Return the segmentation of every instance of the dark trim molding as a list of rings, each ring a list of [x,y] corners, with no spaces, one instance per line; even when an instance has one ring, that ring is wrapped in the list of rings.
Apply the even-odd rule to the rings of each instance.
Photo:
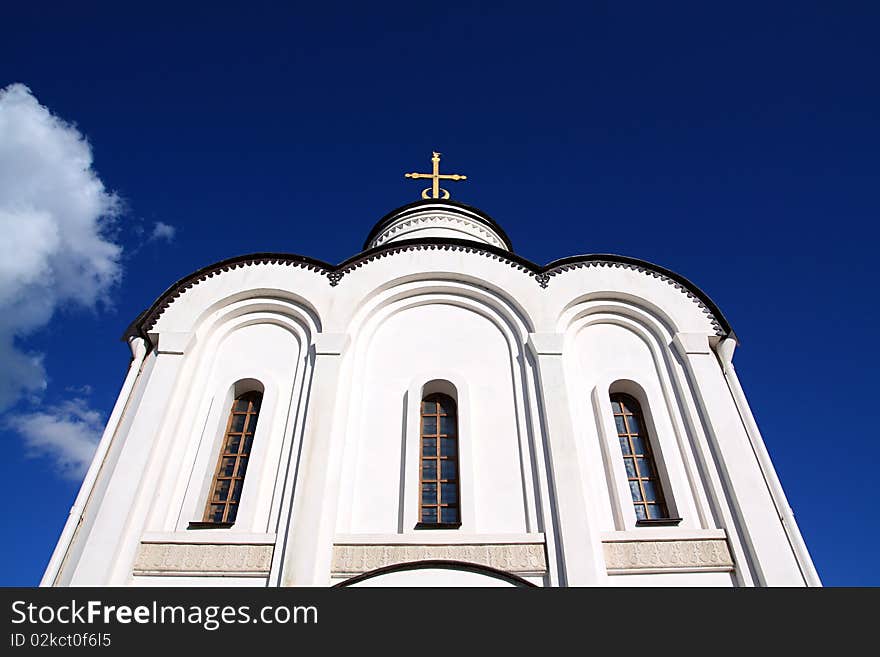
[[[452,523],[432,523],[418,522],[414,527],[414,529],[420,530],[439,529],[443,530],[454,529],[458,529],[462,526],[460,522]]]
[[[452,200],[431,199],[416,201],[400,207],[384,215],[376,224],[368,235],[362,248],[367,251],[372,240],[380,234],[383,230],[396,221],[406,216],[417,213],[424,208],[439,205],[447,205],[461,209],[477,216],[473,217],[494,231],[502,240],[511,252],[513,249],[512,242],[501,226],[491,217],[480,209]]]
[[[412,570],[435,569],[461,570],[487,576],[506,581],[520,587],[526,587],[539,588],[535,584],[517,575],[486,566],[465,562],[446,560],[424,560],[392,565],[376,569],[353,577],[334,585],[334,588],[343,588],[381,575]]]
[[[144,337],[173,300],[198,283],[222,272],[255,264],[277,264],[316,271],[320,276],[326,276],[331,287],[338,286],[346,275],[376,259],[398,253],[416,250],[442,250],[475,252],[503,262],[533,278],[543,288],[547,288],[552,278],[570,270],[585,267],[623,267],[638,270],[667,281],[696,302],[711,319],[719,336],[737,338],[721,311],[709,296],[685,277],[658,265],[632,257],[613,254],[589,254],[566,257],[541,266],[507,250],[474,241],[459,239],[423,238],[415,240],[404,240],[387,243],[359,253],[337,265],[295,254],[266,252],[233,257],[202,268],[174,283],[147,309],[132,322],[122,336],[123,341],[133,337]]]
[[[230,528],[235,524],[231,522],[224,522],[218,523],[206,521],[192,521],[188,524],[187,529],[192,530],[217,529],[223,529]]]
[[[637,527],[664,526],[678,526],[681,522],[683,518],[659,518],[657,519],[641,519],[637,520],[636,525]]]

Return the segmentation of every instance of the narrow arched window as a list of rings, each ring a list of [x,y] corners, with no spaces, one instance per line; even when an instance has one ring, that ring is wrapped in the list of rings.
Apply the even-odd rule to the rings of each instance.
[[[420,527],[460,527],[458,440],[456,403],[450,396],[442,394],[431,394],[424,398],[421,405],[421,422],[420,439],[421,445],[420,468]]]
[[[236,521],[241,494],[258,418],[262,396],[259,391],[251,391],[238,396],[234,399],[230,413],[210,494],[207,502],[204,519],[205,523],[220,525],[230,525]]]
[[[632,499],[638,520],[665,520],[669,516],[650,443],[640,406],[634,398],[625,394],[611,394],[611,402],[617,431]]]

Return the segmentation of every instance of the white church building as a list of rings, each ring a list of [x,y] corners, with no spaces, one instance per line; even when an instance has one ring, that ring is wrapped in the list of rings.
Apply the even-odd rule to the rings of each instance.
[[[437,153],[432,174],[407,174],[433,180],[423,199],[388,213],[370,230],[362,251],[336,266],[294,253],[260,253],[232,258],[203,268],[177,281],[131,324],[126,335],[133,356],[116,404],[43,579],[42,586],[817,586],[821,585],[732,364],[737,338],[720,310],[702,290],[673,271],[632,257],[579,254],[539,266],[519,256],[501,226],[481,210],[450,200],[438,181],[464,176],[439,176]]]

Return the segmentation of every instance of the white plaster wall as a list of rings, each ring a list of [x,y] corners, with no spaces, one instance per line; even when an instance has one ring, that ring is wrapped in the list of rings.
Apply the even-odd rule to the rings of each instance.
[[[645,331],[639,333],[610,314],[592,316],[593,322],[581,326],[571,341],[572,352],[566,361],[570,395],[580,441],[582,466],[585,473],[585,492],[600,531],[633,529],[636,522],[609,399],[609,392],[615,384],[638,399],[641,405],[669,511],[671,517],[682,517],[679,529],[698,528],[703,525],[685,465],[685,455],[679,445],[681,427],[674,402],[675,393],[668,389],[664,352],[671,356],[668,348]]]
[[[304,366],[304,350],[299,336],[288,327],[273,323],[274,317],[264,312],[225,322],[207,341],[206,349],[193,357],[203,361],[194,374],[192,386],[186,391],[190,398],[166,466],[166,477],[156,496],[146,531],[186,531],[189,522],[201,520],[214,473],[233,396],[233,386],[240,381],[257,381],[263,388],[263,399],[236,524],[228,530],[209,530],[213,532],[267,532],[270,525],[270,513],[278,479],[282,448],[298,381]]]
[[[82,553],[78,562],[64,567],[71,584],[123,584],[129,581],[136,549],[145,532],[173,532],[189,536],[188,522],[201,519],[217,459],[235,382],[245,379],[259,380],[265,393],[238,519],[231,529],[207,530],[219,539],[239,533],[266,533],[268,526],[276,527],[292,443],[303,404],[300,397],[306,377],[309,334],[308,317],[285,300],[238,297],[216,307],[214,313],[193,317],[187,331],[154,333],[162,376],[146,379],[145,399],[156,399],[151,404],[141,403],[128,409],[120,427],[127,433],[117,437],[115,449],[121,449],[123,459],[95,488],[115,490],[112,503],[99,506],[97,530],[77,537],[72,554]]]
[[[414,460],[415,472],[403,471],[405,451],[417,454],[418,436],[406,431],[405,396],[415,376],[427,381],[448,377],[465,383],[459,391],[459,409],[470,408],[459,421],[462,518],[461,532],[484,533],[526,532],[526,513],[514,380],[514,365],[506,338],[492,321],[472,310],[447,303],[432,303],[405,308],[380,324],[366,349],[364,372],[353,381],[354,429],[347,443],[355,467],[348,469],[353,480],[349,526],[338,530],[355,533],[392,533],[411,530],[417,522],[418,460]],[[412,517],[399,518],[406,494],[413,496]]]
[[[148,357],[150,372],[145,388],[136,405],[126,410],[126,415],[131,414],[131,422],[125,422],[125,434],[117,437],[111,451],[119,451],[112,468],[103,469],[95,490],[103,490],[103,495],[95,511],[91,526],[74,536],[76,544],[69,554],[72,558],[79,551],[79,558],[63,565],[62,580],[74,586],[120,585],[127,581],[138,542],[139,527],[134,521],[132,512],[135,507],[149,504],[149,495],[139,495],[141,490],[152,491],[152,487],[144,484],[149,469],[147,463],[155,450],[157,427],[166,415],[172,391],[180,371],[181,358],[174,354],[156,353]]]
[[[57,585],[65,586],[70,585],[85,550],[89,547],[88,562],[94,555],[90,553],[100,551],[100,543],[90,543],[89,539],[96,519],[103,507],[103,502],[107,489],[110,484],[125,442],[117,439],[112,441],[106,457],[99,472],[84,511],[82,521],[75,530],[71,546],[59,575]],[[128,405],[123,413],[116,435],[126,436],[130,430],[149,383],[151,373],[156,362],[156,353],[151,353],[146,358],[131,395]],[[97,555],[100,560],[102,556],[105,564],[112,554]],[[68,522],[77,520],[73,517]]]
[[[601,551],[601,532],[637,531],[612,421],[607,392],[615,380],[633,381],[643,393],[655,451],[663,463],[664,489],[685,530],[723,528],[729,536],[740,584],[751,585],[747,565],[760,551],[761,582],[790,583],[800,576],[744,432],[735,428],[736,410],[712,349],[715,327],[694,298],[659,276],[619,265],[584,266],[557,273],[543,290],[534,276],[499,257],[455,247],[392,252],[347,272],[334,288],[320,271],[287,263],[267,262],[237,265],[195,283],[169,303],[150,332],[158,348],[148,357],[57,582],[64,584],[128,584],[134,552],[146,531],[188,535],[185,524],[200,517],[217,456],[231,385],[239,378],[257,378],[267,388],[239,523],[228,532],[279,533],[272,577],[276,577],[286,540],[324,542],[316,548],[330,554],[333,533],[390,535],[414,531],[418,472],[404,458],[418,449],[412,411],[404,409],[418,383],[444,377],[457,383],[467,426],[461,426],[463,531],[476,535],[546,532],[550,582],[557,583],[556,557],[572,561],[590,548],[582,542],[560,549],[554,516],[552,495],[583,498],[570,508],[589,521],[585,539]],[[542,427],[566,425],[541,416],[547,407],[574,428],[578,469],[584,476],[570,489],[557,487],[547,462]],[[528,334],[564,337],[564,377],[553,374],[551,388],[567,401],[549,406],[523,350]],[[297,535],[291,498],[301,478],[323,468],[320,495],[310,495],[328,529],[321,537]],[[609,585],[730,584],[729,573],[601,575],[588,581]],[[310,350],[324,334],[343,346],[333,352],[320,403],[309,406]],[[312,443],[323,441],[333,453],[300,466],[297,460],[306,408],[316,423]],[[695,356],[672,354],[669,342],[683,333],[701,341]],[[182,585],[207,583],[208,578],[173,578]],[[328,582],[329,569],[322,570],[310,582]],[[227,586],[237,578],[215,578]],[[723,456],[722,475],[714,464]]]

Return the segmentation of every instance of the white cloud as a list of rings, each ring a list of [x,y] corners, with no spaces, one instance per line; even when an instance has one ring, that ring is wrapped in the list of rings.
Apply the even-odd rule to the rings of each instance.
[[[173,241],[177,229],[172,225],[160,221],[155,223],[154,227],[149,239],[151,241],[163,239],[169,242]]]
[[[7,411],[22,398],[38,398],[48,384],[42,353],[27,351],[20,341],[49,324],[58,308],[68,305],[91,308],[106,300],[108,292],[121,277],[121,247],[109,234],[122,206],[118,197],[106,189],[93,169],[90,144],[74,126],[57,117],[41,105],[25,85],[14,84],[0,90],[0,364],[0,412]],[[32,412],[23,410],[7,417],[3,424],[16,430],[23,437],[28,455],[50,457],[61,474],[74,479],[83,475],[102,430],[102,418],[81,398]]]
[[[27,456],[33,457],[49,457],[59,474],[70,479],[79,480],[86,472],[103,429],[103,419],[99,413],[89,409],[86,401],[82,399],[74,399],[57,406],[53,406],[38,412],[17,414],[9,419],[8,424],[24,437]]]
[[[56,309],[65,304],[93,307],[102,300],[121,275],[120,259],[121,247],[106,235],[121,207],[118,197],[107,190],[92,168],[92,153],[88,143],[75,127],[55,116],[35,98],[25,85],[14,84],[0,90],[0,264],[0,380],[0,411],[7,409],[23,396],[41,392],[46,386],[46,373],[42,364],[42,354],[25,352],[20,345],[20,340],[50,323]]]

